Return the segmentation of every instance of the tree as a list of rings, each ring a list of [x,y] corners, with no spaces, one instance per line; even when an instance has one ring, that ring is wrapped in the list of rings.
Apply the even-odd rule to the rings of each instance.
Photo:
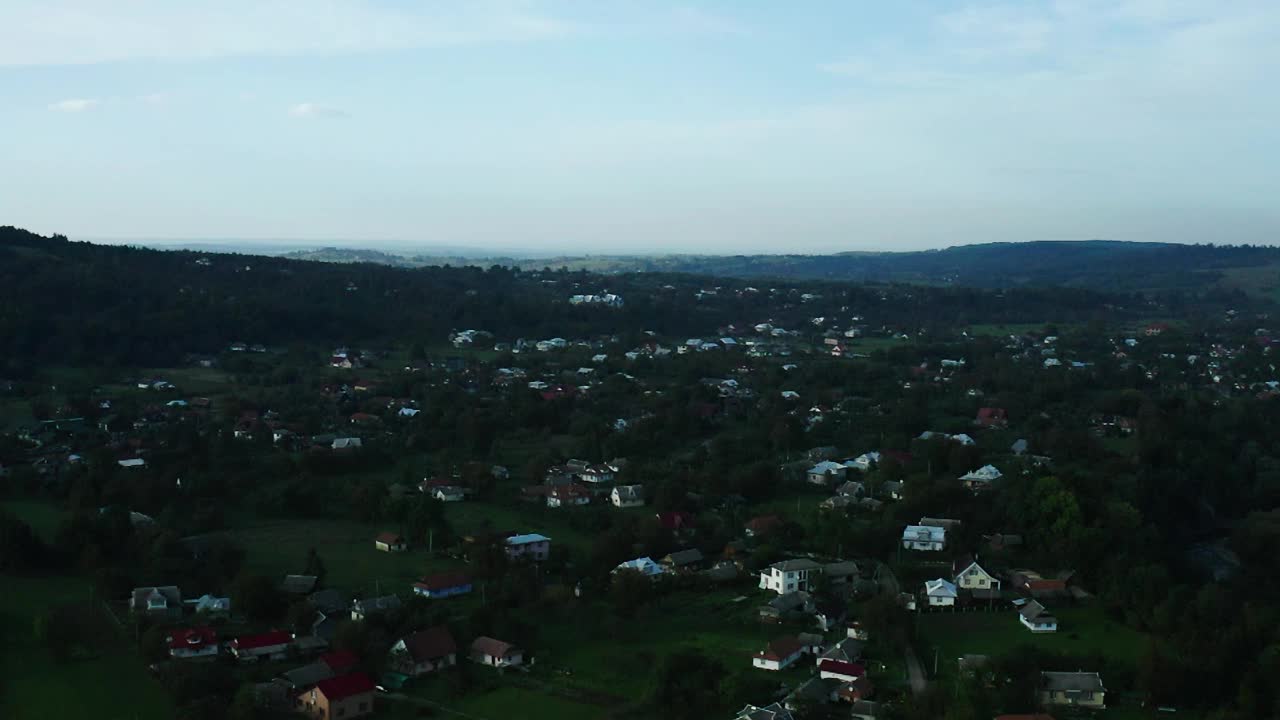
[[[666,656],[659,662],[655,671],[651,696],[652,703],[663,711],[663,717],[679,720],[698,720],[715,715],[722,707],[722,698],[717,690],[726,672],[722,664],[695,649],[683,649]]]
[[[253,620],[261,622],[276,620],[280,618],[286,607],[285,597],[272,578],[259,575],[242,575],[233,584],[232,593],[233,607]]]
[[[325,565],[318,553],[315,547],[311,547],[308,551],[304,569],[302,574],[316,576],[316,587],[323,587],[326,573]]]
[[[653,593],[653,581],[638,571],[630,569],[625,569],[614,572],[611,580],[609,597],[615,611],[620,617],[627,618],[634,617],[637,611],[646,604]]]

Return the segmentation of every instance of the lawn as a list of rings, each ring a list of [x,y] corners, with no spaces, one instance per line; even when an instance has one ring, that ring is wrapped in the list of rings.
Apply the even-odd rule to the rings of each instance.
[[[1021,625],[1012,609],[992,612],[942,612],[921,614],[917,619],[918,652],[926,665],[932,665],[935,649],[938,655],[939,675],[954,674],[957,659],[966,654],[1002,655],[1021,645],[1032,645],[1051,652],[1081,654],[1097,652],[1125,663],[1135,664],[1147,645],[1144,635],[1107,617],[1098,605],[1058,608],[1054,611],[1059,620],[1059,632],[1049,634],[1032,634]]]
[[[49,718],[89,718],[143,720],[151,718],[166,720],[175,714],[166,692],[148,673],[137,654],[123,641],[98,648],[100,654],[96,657],[58,664],[33,636],[33,619],[42,609],[64,603],[83,603],[90,597],[90,586],[85,582],[65,576],[34,578],[23,578],[0,575],[0,631],[4,639],[0,646],[0,660],[4,681],[0,689],[0,716],[8,720],[45,720]]]
[[[602,711],[600,707],[576,702],[532,689],[512,686],[505,686],[487,693],[470,695],[461,699],[456,705],[446,704],[450,708],[475,716],[491,719],[508,718],[514,715],[531,720],[594,720],[601,717]]]
[[[14,397],[7,397],[0,400],[0,430],[14,429],[34,422],[29,402],[27,400]]]
[[[13,500],[2,503],[3,508],[12,513],[32,528],[35,533],[46,542],[52,542],[65,515],[63,511],[50,503],[27,500]]]
[[[1026,333],[1043,331],[1047,323],[1009,323],[1007,324],[977,324],[968,326],[965,330],[970,336],[988,336],[1005,337],[1009,335],[1021,335]],[[1057,326],[1060,331],[1067,326],[1060,324]]]
[[[314,547],[325,564],[327,585],[347,590],[357,594],[392,593],[406,594],[413,582],[423,575],[461,566],[457,562],[429,557],[424,548],[413,548],[403,553],[380,552],[374,548],[374,538],[379,532],[396,529],[389,524],[385,526],[338,520],[281,520],[256,524],[230,531],[229,535],[246,549],[248,567],[252,571],[273,576],[302,572],[309,549]]]

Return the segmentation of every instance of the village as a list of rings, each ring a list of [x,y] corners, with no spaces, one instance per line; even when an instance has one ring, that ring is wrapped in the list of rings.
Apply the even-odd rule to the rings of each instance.
[[[1103,329],[1074,325],[965,326],[948,332],[877,322],[871,310],[836,315],[820,293],[698,287],[692,303],[783,297],[784,314],[710,328],[704,339],[645,332],[528,340],[479,329],[455,330],[436,347],[293,349],[236,341],[217,354],[190,354],[187,365],[75,389],[23,391],[23,405],[46,404],[52,417],[11,427],[15,448],[0,471],[33,494],[69,492],[71,505],[24,501],[5,506],[46,517],[47,541],[81,556],[106,539],[158,559],[110,576],[119,596],[102,598],[107,614],[132,633],[152,672],[168,686],[208,672],[251,710],[323,717],[413,717],[436,711],[485,718],[512,702],[526,704],[528,717],[601,717],[662,703],[665,665],[675,656],[725,679],[725,691],[705,706],[736,720],[799,720],[812,717],[893,718],[929,699],[1010,683],[1007,657],[1030,647],[1037,659],[1018,668],[1027,692],[1008,702],[1046,716],[1140,717],[1135,678],[1145,634],[1125,624],[1094,566],[1107,533],[1135,530],[1127,502],[1105,506],[1116,526],[1083,522],[1080,509],[1094,502],[1059,479],[1101,462],[1120,472],[1139,449],[1142,401],[1129,386],[1198,388],[1220,397],[1263,401],[1280,391],[1265,361],[1272,343],[1263,318],[1221,313],[1213,331],[1194,336],[1165,321],[1137,321]],[[568,303],[602,320],[631,304],[604,290],[568,296]],[[1210,573],[1232,573],[1231,553],[1197,554]],[[214,557],[228,569],[203,570]]]

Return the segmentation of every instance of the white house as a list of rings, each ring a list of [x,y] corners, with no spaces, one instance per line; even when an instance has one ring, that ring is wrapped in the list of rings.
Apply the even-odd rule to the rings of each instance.
[[[465,492],[462,487],[456,486],[443,485],[434,487],[431,493],[433,498],[442,502],[455,502],[462,501],[465,497]]]
[[[654,561],[648,556],[622,562],[614,568],[613,573],[628,570],[636,571],[645,576],[654,579],[663,575],[668,572],[667,568]]]
[[[795,637],[788,636],[772,640],[764,650],[756,653],[753,657],[753,667],[766,670],[777,671],[787,668],[802,657],[804,650],[802,643]]]
[[[493,638],[481,636],[472,641],[470,656],[472,660],[491,667],[514,667],[523,664],[523,654],[521,650],[513,645]]]
[[[947,607],[954,606],[958,595],[955,585],[941,578],[925,582],[925,594],[930,607]]]
[[[880,462],[881,454],[875,450],[861,455],[845,463],[847,467],[863,472],[869,471],[874,466]]]
[[[1019,621],[1033,633],[1053,633],[1057,631],[1057,619],[1051,614],[1038,601],[1032,600],[1019,610]]]
[[[803,559],[793,559],[775,563],[761,571],[760,576],[759,588],[772,591],[780,595],[791,592],[809,590],[812,582],[821,571],[823,566],[811,560]]]
[[[945,540],[946,528],[929,526],[909,525],[904,530],[902,536],[902,545],[904,549],[939,552],[945,548]]]
[[[549,555],[549,548],[551,539],[543,535],[534,533],[535,534],[521,534],[506,539],[506,549],[508,557],[515,559],[525,557],[537,560],[546,560]]]
[[[621,508],[643,506],[644,502],[643,485],[626,485],[624,486],[618,486],[613,489],[611,495],[611,503],[616,507]]]
[[[1001,581],[993,576],[980,566],[977,561],[967,557],[956,562],[952,567],[955,572],[954,581],[959,588],[982,594],[998,593],[1001,586]]]
[[[960,482],[967,488],[974,491],[978,491],[988,489],[992,482],[1002,477],[1002,472],[992,465],[988,464],[978,469],[969,472],[959,478]]]

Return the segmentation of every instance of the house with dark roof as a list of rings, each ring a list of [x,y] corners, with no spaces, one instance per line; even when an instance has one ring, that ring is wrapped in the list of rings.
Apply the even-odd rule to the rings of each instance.
[[[130,608],[133,613],[145,615],[152,618],[165,619],[176,619],[181,617],[183,608],[180,589],[175,586],[154,586],[134,588],[130,597]]]
[[[311,575],[293,575],[291,574],[284,577],[280,584],[281,591],[288,594],[299,595],[306,595],[312,592],[315,588],[318,580],[317,576]]]
[[[381,613],[397,610],[402,607],[402,603],[398,596],[393,594],[379,597],[362,599],[353,602],[351,608],[351,620],[360,621],[372,614]]]
[[[470,650],[470,656],[473,661],[489,666],[501,668],[521,665],[523,661],[523,653],[517,646],[489,637],[482,636],[475,639],[472,643]]]
[[[780,704],[776,702],[766,706],[761,706],[747,705],[735,716],[734,720],[794,720],[793,714]]]
[[[1041,672],[1039,698],[1042,705],[1078,706],[1093,709],[1105,709],[1105,688],[1099,674],[1095,672],[1079,672]]]
[[[814,561],[802,558],[777,562],[760,572],[759,588],[769,590],[780,595],[795,591],[806,591],[810,589],[811,583],[822,570],[823,565]]]
[[[449,572],[425,576],[412,586],[414,594],[424,597],[435,599],[470,593],[472,589],[472,581],[469,575],[461,572]]]
[[[660,560],[661,564],[675,571],[681,571],[685,572],[697,570],[701,568],[705,561],[703,554],[698,548],[692,548],[671,553]]]
[[[363,673],[354,673],[322,680],[312,688],[296,696],[296,710],[309,717],[323,720],[356,718],[372,714],[374,710],[374,696],[375,686],[371,678]]]
[[[401,673],[415,677],[456,665],[457,646],[447,627],[438,626],[414,633],[398,641],[391,649],[389,666]]]
[[[1057,631],[1057,620],[1042,604],[1035,600],[1031,600],[1019,609],[1019,621],[1033,633],[1053,633]]]

